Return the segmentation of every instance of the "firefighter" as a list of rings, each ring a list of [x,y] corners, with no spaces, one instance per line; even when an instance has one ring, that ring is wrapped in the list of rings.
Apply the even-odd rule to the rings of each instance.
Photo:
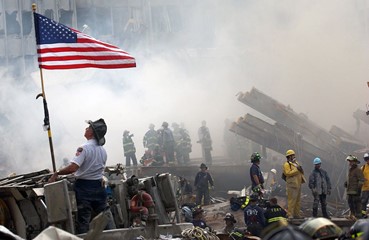
[[[131,133],[127,130],[126,129],[123,133],[123,145],[124,155],[126,158],[126,165],[127,167],[131,166],[131,159],[132,161],[134,166],[137,166],[136,149],[133,141],[132,138],[135,135],[131,134],[128,133]]]
[[[326,197],[331,194],[331,184],[330,179],[327,172],[321,168],[321,163],[322,163],[321,159],[317,157],[313,160],[314,168],[312,172],[309,177],[309,187],[311,190],[314,198],[313,207],[313,217],[315,217],[316,218],[318,214],[318,210],[319,202],[321,203],[321,207],[322,213],[324,218],[330,219],[330,217],[327,211],[327,206]]]
[[[250,168],[250,176],[252,184],[252,191],[256,193],[260,196],[262,196],[262,191],[264,188],[263,183],[264,185],[264,178],[261,171],[259,166],[261,157],[259,153],[257,152],[256,152],[252,154],[250,160],[251,158],[252,165]]]
[[[226,213],[224,220],[225,222],[225,226],[222,231],[222,233],[227,234],[231,234],[235,229],[235,223],[237,222],[233,214],[229,213]]]
[[[104,185],[102,181],[103,173],[107,159],[107,153],[103,146],[105,143],[105,135],[107,131],[107,126],[103,118],[96,121],[86,121],[89,125],[85,130],[84,136],[87,140],[87,142],[79,147],[78,148],[74,158],[71,160],[69,165],[57,171],[50,177],[49,182],[54,182],[58,177],[58,175],[66,175],[74,173],[76,180],[74,184],[74,189],[76,196],[76,202],[78,210],[77,223],[77,233],[85,233],[89,231],[89,223],[93,214],[98,214],[110,208],[107,202],[107,193]],[[107,229],[112,229],[114,224],[113,220],[108,222]]]
[[[150,124],[149,127],[149,129],[145,134],[143,138],[143,144],[144,148],[148,148],[148,150],[153,151],[158,144],[158,133],[155,129],[155,125],[154,124]]]
[[[366,162],[361,168],[362,171],[364,176],[364,183],[362,187],[361,198],[361,209],[362,217],[365,218],[367,217],[366,212],[367,214],[367,206],[369,198],[369,154],[365,152],[364,157],[364,161]]]
[[[247,229],[252,235],[260,237],[261,236],[261,232],[265,224],[265,220],[264,211],[262,208],[257,205],[258,199],[258,195],[254,194],[253,193],[250,197],[250,202],[248,206],[244,209],[244,220],[247,227]]]
[[[160,132],[159,139],[159,143],[163,152],[165,159],[166,164],[173,163],[174,163],[175,159],[174,152],[175,142],[174,137],[172,131],[168,127],[169,124],[167,122],[163,122],[162,125],[162,129]]]
[[[208,226],[204,219],[203,212],[204,214],[204,210],[200,207],[202,206],[196,206],[192,211],[192,216],[193,218],[192,223],[194,226],[195,227],[199,227],[203,229],[211,229],[210,226]]]
[[[278,199],[274,197],[269,200],[269,203],[266,208],[264,214],[266,223],[266,227],[263,230],[263,234],[264,236],[275,229],[281,226],[286,225],[288,224],[287,219],[287,212],[282,207],[278,205]]]
[[[184,165],[183,154],[183,150],[181,142],[182,142],[182,135],[181,130],[179,126],[179,124],[174,122],[173,124],[172,122],[173,134],[173,135],[175,143],[174,152],[175,150],[175,156],[177,161],[179,165]]]
[[[203,163],[201,163],[200,167],[200,171],[197,173],[195,178],[194,185],[196,189],[196,203],[197,205],[201,205],[203,199],[204,205],[206,205],[210,204],[210,200],[209,187],[213,189],[214,188],[214,184],[213,179],[211,175],[208,171],[208,167]]]
[[[297,161],[295,157],[295,152],[292,150],[286,150],[286,161],[283,166],[283,172],[286,177],[286,189],[288,205],[288,218],[302,218],[300,213],[301,203],[301,188],[302,184],[306,182],[304,175],[304,172],[301,166]]]
[[[206,121],[202,121],[202,126],[199,128],[198,133],[199,138],[198,143],[200,143],[202,148],[202,154],[203,158],[209,166],[212,164],[212,157],[211,153],[212,149],[212,140],[210,134],[209,129],[206,125]]]
[[[346,191],[348,203],[350,210],[350,214],[349,218],[355,220],[361,217],[361,206],[360,201],[361,189],[364,182],[364,176],[362,170],[357,166],[360,162],[355,156],[351,155],[349,155],[346,159],[349,163],[350,168],[348,174],[347,180],[344,184],[345,188],[346,186]]]

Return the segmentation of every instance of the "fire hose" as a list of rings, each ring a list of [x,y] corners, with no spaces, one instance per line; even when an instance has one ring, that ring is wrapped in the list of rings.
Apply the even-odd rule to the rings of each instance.
[[[186,239],[190,239],[205,240],[219,240],[219,237],[216,236],[216,234],[206,230],[199,227],[194,227],[192,228],[188,228],[182,231],[181,235]]]

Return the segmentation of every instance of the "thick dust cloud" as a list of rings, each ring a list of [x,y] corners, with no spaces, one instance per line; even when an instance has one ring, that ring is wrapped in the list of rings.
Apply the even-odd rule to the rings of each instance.
[[[237,93],[248,91],[255,87],[298,112],[304,113],[313,121],[328,130],[334,124],[353,134],[357,125],[351,114],[359,108],[364,110],[368,99],[369,46],[368,35],[369,4],[365,1],[286,1],[201,1],[189,7],[186,15],[182,16],[182,29],[174,33],[172,38],[152,43],[151,48],[144,44],[131,48],[120,47],[126,50],[136,58],[138,68],[114,70],[82,69],[67,71],[43,71],[46,95],[48,103],[57,167],[64,157],[72,158],[78,146],[85,141],[83,135],[87,119],[95,120],[101,117],[106,120],[108,127],[106,148],[108,153],[108,164],[125,163],[122,146],[122,133],[126,129],[133,133],[139,159],[143,154],[142,138],[150,123],[154,123],[158,129],[163,121],[183,123],[191,134],[193,149],[190,157],[201,157],[200,147],[197,141],[197,130],[205,119],[214,140],[213,155],[220,156],[224,155],[223,132],[225,119],[235,119],[253,110],[237,100]],[[3,153],[8,160],[8,166],[18,172],[51,168],[50,155],[47,133],[42,130],[43,118],[42,100],[34,98],[41,92],[40,75],[37,70],[26,79],[18,81],[3,76],[1,86],[2,112],[6,117],[6,129],[1,128]]]

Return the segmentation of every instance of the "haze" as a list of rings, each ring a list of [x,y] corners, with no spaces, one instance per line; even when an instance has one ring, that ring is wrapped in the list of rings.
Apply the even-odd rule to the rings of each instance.
[[[141,45],[129,48],[120,46],[136,58],[138,68],[114,70],[82,69],[70,71],[43,71],[46,95],[49,108],[55,155],[58,166],[64,157],[72,158],[78,146],[86,141],[83,136],[87,119],[95,120],[101,117],[105,119],[108,126],[106,149],[108,153],[108,166],[120,162],[125,163],[122,146],[122,133],[126,129],[133,133],[139,160],[143,154],[142,138],[150,123],[154,123],[157,130],[163,121],[183,123],[191,134],[193,147],[192,157],[201,157],[200,147],[197,143],[197,132],[202,120],[206,120],[214,141],[214,156],[224,155],[223,140],[224,122],[226,118],[233,120],[253,110],[237,100],[236,93],[250,90],[255,87],[298,112],[304,113],[313,121],[328,130],[334,124],[351,133],[356,130],[356,123],[351,114],[359,108],[365,110],[368,102],[369,41],[368,36],[369,24],[369,5],[367,1],[291,1],[213,1],[201,0],[183,19],[184,29],[176,33],[178,37],[169,41],[154,42],[152,48]],[[4,68],[1,72],[1,112],[8,118],[0,129],[3,138],[1,142],[8,169],[19,172],[52,168],[47,133],[42,130],[43,116],[42,99],[35,100],[36,95],[41,92],[39,71],[35,71],[23,80],[15,80],[8,77]],[[361,134],[361,140],[367,143],[366,134]],[[362,122],[363,132],[368,131]]]

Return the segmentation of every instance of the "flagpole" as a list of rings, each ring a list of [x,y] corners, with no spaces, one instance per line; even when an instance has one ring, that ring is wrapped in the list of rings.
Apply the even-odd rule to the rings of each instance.
[[[36,99],[41,96],[43,97],[44,113],[44,129],[47,130],[48,134],[49,145],[50,149],[51,156],[53,169],[54,173],[56,170],[56,168],[55,159],[53,146],[51,129],[49,119],[49,114],[47,106],[46,96],[44,87],[43,74],[42,69],[43,68],[39,67],[40,73],[41,83],[42,93],[37,95],[36,98]],[[36,5],[34,2],[32,5],[32,11],[35,12],[36,10]],[[35,29],[36,31],[36,26]]]

